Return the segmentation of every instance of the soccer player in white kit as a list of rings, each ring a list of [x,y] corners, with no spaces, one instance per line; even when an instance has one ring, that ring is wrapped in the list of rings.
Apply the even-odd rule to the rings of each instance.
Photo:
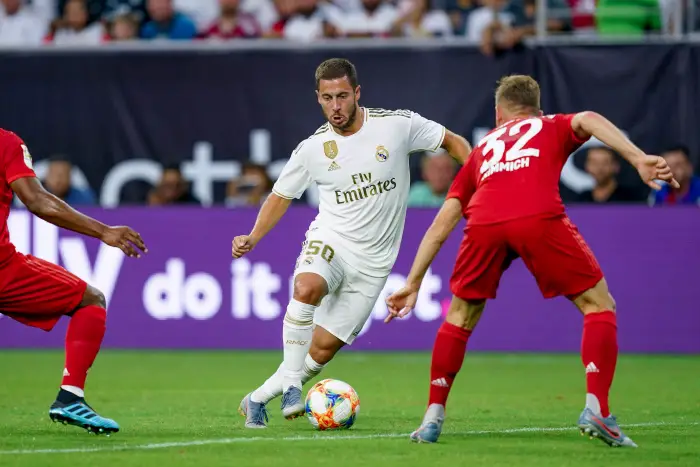
[[[408,110],[388,110],[359,107],[360,90],[354,65],[347,60],[334,58],[323,62],[316,70],[316,93],[327,120],[315,133],[297,146],[260,211],[251,234],[235,237],[232,250],[233,257],[238,258],[252,250],[279,221],[293,200],[299,198],[313,181],[319,188],[319,213],[309,227],[294,273],[294,292],[285,314],[283,328],[284,361],[277,370],[260,388],[245,396],[240,405],[240,413],[245,416],[247,428],[265,428],[267,419],[266,403],[283,394],[281,408],[285,418],[292,419],[304,414],[303,384],[318,374],[344,344],[350,345],[364,326],[382,290],[397,257],[403,233],[410,184],[409,153],[421,151],[435,151],[443,147],[458,162],[463,163],[471,150],[469,143],[443,126]]]

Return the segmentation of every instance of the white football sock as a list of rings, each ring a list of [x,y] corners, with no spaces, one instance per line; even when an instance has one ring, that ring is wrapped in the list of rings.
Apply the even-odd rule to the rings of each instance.
[[[74,386],[66,385],[62,385],[61,388],[62,389],[66,391],[70,392],[81,398],[84,398],[84,390],[78,387]]]
[[[281,396],[283,393],[284,363],[282,363],[274,374],[267,379],[260,387],[251,393],[251,399],[253,402],[266,404],[275,398]],[[302,370],[301,383],[305,384],[319,374],[325,366],[314,361],[312,357],[307,354],[305,358]]]
[[[304,361],[301,380],[303,385],[304,384],[315,377],[321,372],[325,365],[317,363],[309,354],[307,354]]]
[[[251,400],[254,402],[267,404],[273,399],[281,395],[282,395],[282,389],[284,373],[284,364],[282,363],[274,374],[267,379],[262,385],[251,394]]]
[[[595,415],[601,416],[601,410],[600,403],[598,399],[595,395],[591,393],[586,393],[586,408],[589,408]]]
[[[292,299],[288,305],[283,324],[284,370],[283,387],[284,392],[291,386],[302,388],[301,378],[304,360],[310,347],[312,337],[313,319],[314,313],[316,306],[302,303],[296,300]]]

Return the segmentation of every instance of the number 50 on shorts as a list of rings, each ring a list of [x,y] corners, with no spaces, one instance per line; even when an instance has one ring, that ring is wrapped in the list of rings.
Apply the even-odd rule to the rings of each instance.
[[[314,256],[320,254],[321,258],[330,264],[335,254],[333,248],[319,240],[314,240],[309,242],[306,249],[304,254],[310,256]]]

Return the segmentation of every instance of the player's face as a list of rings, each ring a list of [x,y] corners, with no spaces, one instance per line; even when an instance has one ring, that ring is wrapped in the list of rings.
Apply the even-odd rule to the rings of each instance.
[[[613,179],[619,171],[619,166],[610,151],[603,149],[595,149],[590,149],[587,155],[585,166],[586,171],[595,179],[596,183],[601,184],[606,183]]]
[[[332,126],[340,130],[345,130],[352,126],[356,119],[357,113],[357,102],[360,96],[360,86],[353,89],[347,77],[330,80],[321,80],[319,84],[319,90],[317,91],[318,101],[321,106],[326,118]]]

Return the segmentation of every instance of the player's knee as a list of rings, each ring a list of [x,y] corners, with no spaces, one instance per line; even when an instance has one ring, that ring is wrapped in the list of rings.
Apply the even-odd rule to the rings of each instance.
[[[296,278],[294,285],[294,299],[300,302],[312,305],[316,305],[319,304],[326,293],[326,286],[325,281],[322,277],[314,275],[305,277],[301,275]]]
[[[573,302],[584,316],[593,313],[599,313],[605,311],[614,311],[615,304],[607,286],[607,281],[603,278],[595,284],[595,285],[579,295],[572,298]]]
[[[81,307],[92,306],[96,306],[102,308],[106,310],[106,300],[104,294],[99,290],[91,286],[88,286],[84,294],[83,299],[81,303]]]
[[[584,315],[609,311],[616,312],[616,303],[612,295],[607,290],[597,290],[593,289],[583,294],[575,300],[576,305]]]
[[[478,322],[484,309],[486,301],[484,300],[463,300],[453,296],[453,299],[448,310],[446,321],[451,324],[466,329],[473,330]]]

